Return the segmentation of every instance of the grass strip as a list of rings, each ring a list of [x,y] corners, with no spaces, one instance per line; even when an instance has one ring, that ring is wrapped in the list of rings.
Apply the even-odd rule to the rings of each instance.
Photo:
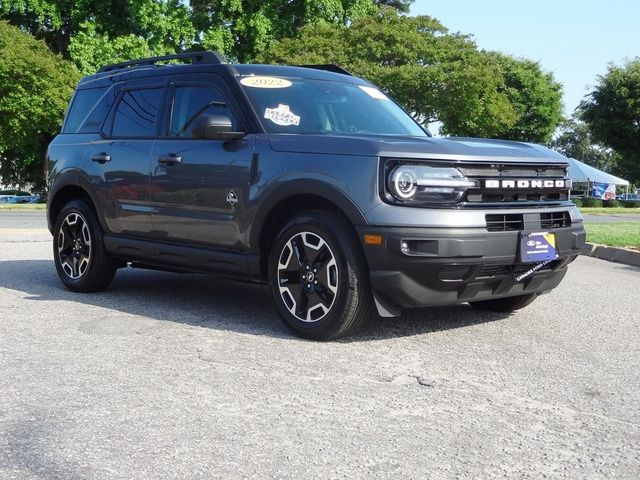
[[[0,204],[0,211],[12,210],[25,211],[37,211],[46,209],[46,204],[42,203],[36,204]]]
[[[621,247],[640,248],[640,222],[617,222],[615,223],[585,223],[585,227],[587,234],[587,242],[615,247]]]
[[[579,207],[579,209],[582,214],[605,215],[631,214],[640,214],[640,207],[636,208],[631,208],[617,207],[613,208],[593,207]]]

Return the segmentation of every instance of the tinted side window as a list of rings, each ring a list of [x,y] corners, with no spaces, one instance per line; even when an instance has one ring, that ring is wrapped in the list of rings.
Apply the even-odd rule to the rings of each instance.
[[[124,93],[116,109],[113,122],[112,133],[112,137],[150,137],[154,135],[156,121],[161,104],[163,88],[154,88],[152,89],[130,90]]]
[[[171,119],[170,136],[177,137],[184,137],[188,138],[192,137],[192,130],[201,115],[224,115],[231,118],[233,127],[235,129],[235,121],[231,112],[222,94],[212,87],[196,86],[188,86],[181,87],[179,86],[175,88],[175,94]]]
[[[74,97],[73,102],[69,110],[64,126],[63,133],[75,133],[81,125],[89,113],[103,95],[106,89],[104,88],[100,88],[96,89],[89,89],[77,91]]]
[[[116,86],[111,86],[107,92],[100,99],[90,112],[77,131],[77,133],[99,133],[103,124],[117,97],[117,90]]]

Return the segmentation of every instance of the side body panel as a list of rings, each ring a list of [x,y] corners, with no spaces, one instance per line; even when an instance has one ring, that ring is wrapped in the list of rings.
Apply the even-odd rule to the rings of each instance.
[[[154,146],[152,160],[151,203],[153,214],[153,237],[163,240],[218,247],[245,249],[240,239],[242,235],[241,227],[247,196],[254,139],[252,134],[243,139],[229,143],[207,140],[181,140],[159,139]],[[170,155],[181,158],[180,164],[160,164],[157,159]]]
[[[164,131],[154,144],[151,167],[151,204],[153,208],[153,236],[159,240],[219,248],[245,250],[242,227],[249,186],[255,135],[250,134],[240,140],[228,141],[198,139],[188,136],[170,137],[167,122],[170,115],[165,115]],[[171,78],[170,96],[176,90],[193,88],[214,89],[217,95],[221,95],[233,113],[237,124],[246,124],[235,100],[220,77],[212,74],[177,75]],[[167,158],[180,159],[175,162],[166,162]]]
[[[150,181],[149,171],[151,159],[151,153],[154,141],[150,139],[114,140],[97,138],[87,144],[85,167],[84,170],[91,180],[92,190],[96,192],[98,206],[108,232],[132,236],[148,236],[151,230]],[[105,154],[111,158],[108,162],[102,163],[92,161],[91,156]]]

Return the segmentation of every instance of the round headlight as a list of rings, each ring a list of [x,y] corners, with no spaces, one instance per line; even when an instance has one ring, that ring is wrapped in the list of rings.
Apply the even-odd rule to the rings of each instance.
[[[399,166],[392,171],[389,177],[389,187],[392,194],[398,198],[403,199],[409,199],[415,195],[418,187],[417,178],[413,170],[407,167]]]
[[[387,192],[394,198],[395,202],[403,205],[452,204],[459,202],[468,188],[477,188],[477,180],[467,178],[456,168],[449,166],[433,166],[421,164],[402,164],[390,169],[387,178]]]

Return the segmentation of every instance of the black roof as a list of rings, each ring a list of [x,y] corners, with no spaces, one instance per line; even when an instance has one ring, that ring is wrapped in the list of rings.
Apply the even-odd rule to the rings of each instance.
[[[368,83],[352,75],[347,71],[338,66],[329,64],[294,66],[254,64],[227,64],[224,56],[215,52],[191,52],[172,55],[145,58],[108,65],[101,68],[95,74],[84,77],[80,82],[80,86],[90,88],[99,84],[111,83],[123,80],[123,75],[127,78],[139,78],[161,74],[173,74],[194,72],[198,73],[210,71],[211,66],[217,69],[223,68],[232,75],[240,76],[251,75],[280,76],[292,78],[303,78],[340,81],[351,83],[364,84]],[[184,63],[165,63],[173,60],[180,60]]]
[[[210,51],[205,51],[203,52],[191,52],[162,56],[150,57],[103,66],[98,71],[98,73],[130,67],[136,67],[146,65],[154,65],[160,62],[175,60],[190,60],[193,64],[197,63],[212,64],[219,64],[226,63],[226,58],[222,55],[216,52]]]

